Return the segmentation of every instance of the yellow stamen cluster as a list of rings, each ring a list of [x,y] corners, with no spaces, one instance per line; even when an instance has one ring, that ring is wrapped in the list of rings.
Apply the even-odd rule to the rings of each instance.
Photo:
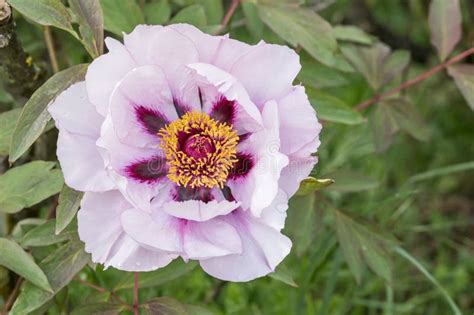
[[[237,162],[236,155],[236,149],[239,138],[231,126],[222,123],[218,123],[204,113],[194,112],[188,112],[179,119],[172,122],[160,130],[158,134],[161,140],[160,144],[165,154],[169,169],[167,177],[172,181],[181,186],[194,188],[199,187],[204,187],[211,188],[217,185],[222,188],[235,162]],[[213,152],[209,152],[202,157],[196,158],[185,153],[181,147],[180,138],[188,136],[192,137],[197,135],[200,137],[206,137],[208,142],[214,147]]]

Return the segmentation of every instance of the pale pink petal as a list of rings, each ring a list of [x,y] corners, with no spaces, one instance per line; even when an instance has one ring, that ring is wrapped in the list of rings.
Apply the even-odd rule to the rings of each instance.
[[[299,151],[304,147],[309,146],[305,149],[308,151],[305,155],[316,152],[319,142],[319,134],[321,130],[321,126],[317,119],[315,110],[312,107],[305,92],[304,87],[300,86],[295,86],[290,93],[278,101],[278,105],[279,113],[292,113],[279,116],[280,120],[281,150],[284,154],[290,155]]]
[[[102,158],[98,150],[94,140],[87,136],[77,135],[71,134],[64,130],[59,130],[57,156],[61,166],[66,184],[72,188],[81,191],[105,191],[113,188],[114,184],[108,175]]]
[[[221,201],[213,200],[206,203],[202,201],[198,200],[189,200],[185,201],[172,201],[166,202],[163,206],[163,211],[172,216],[178,218],[190,220],[195,221],[206,221],[219,216],[225,215],[229,213],[233,210],[239,207],[240,203],[236,202],[232,202],[224,200]]]
[[[111,49],[108,53],[96,58],[89,66],[86,75],[86,85],[90,101],[97,107],[97,111],[104,116],[107,115],[110,97],[116,85],[127,73],[133,69],[136,65],[126,48],[115,40],[110,39],[106,39],[107,46]]]
[[[242,251],[242,245],[240,237],[236,229],[230,224],[219,218],[215,218],[205,222],[199,222],[187,221],[185,229],[183,243],[185,256],[191,259],[204,259],[234,254],[240,254]]]
[[[220,41],[219,45],[211,63],[217,67],[227,72],[229,72],[237,61],[243,56],[254,50],[257,46],[252,46],[246,43],[226,37],[222,37]]]
[[[265,128],[260,131],[253,134],[239,146],[239,150],[250,154],[255,160],[255,164],[246,176],[237,178],[234,180],[229,180],[228,184],[236,200],[241,202],[244,209],[250,209],[255,216],[260,216],[262,210],[270,205],[278,192],[278,183],[281,171],[288,163],[288,157],[280,152],[279,128],[278,117],[279,114],[276,103],[274,101],[266,103],[262,115]]]
[[[180,233],[180,229],[182,229],[183,222],[159,210],[154,211],[152,214],[139,210],[130,210],[122,213],[121,218],[122,225],[127,235],[146,248],[156,250],[160,250],[172,253],[178,253],[182,251],[182,242]]]
[[[286,212],[288,208],[288,198],[285,192],[280,189],[277,195],[270,206],[262,210],[260,220],[266,224],[279,231],[283,229],[285,222],[287,214]]]
[[[289,254],[291,247],[291,241],[285,236],[278,231],[254,218],[248,213],[240,211],[227,220],[239,231],[242,243],[242,254],[229,255],[222,257],[201,260],[200,263],[205,272],[217,278],[227,281],[233,281],[237,282],[248,281],[264,276],[274,271],[277,265]]]
[[[85,242],[85,250],[92,254],[92,258],[93,262],[100,263],[110,266],[129,271],[150,271],[167,265],[175,256],[156,251],[150,251],[141,247],[124,233],[120,220],[120,214],[130,206],[117,190],[101,193],[95,193],[87,192],[84,197],[81,203],[81,208],[78,214],[78,221],[79,235],[81,240]]]
[[[90,137],[95,140],[99,137],[101,125],[104,119],[101,115],[98,114],[94,105],[89,101],[86,89],[86,85],[84,81],[71,85],[68,89],[63,92],[49,105],[48,110],[55,121],[56,126],[60,130],[65,130],[72,134],[76,134]]]
[[[314,166],[317,162],[317,157],[311,156],[302,157],[294,156],[289,156],[290,162],[282,171],[279,183],[280,188],[285,191],[288,196],[292,196],[298,189],[301,181],[309,176]]]
[[[206,95],[223,96],[230,101],[236,101],[237,105],[237,118],[234,124],[234,127],[239,130],[255,130],[261,127],[262,123],[261,115],[258,109],[250,99],[243,86],[239,83],[237,79],[226,72],[210,64],[197,63],[189,65],[190,68],[195,70],[202,79],[203,88]],[[209,105],[205,111],[210,111]],[[206,82],[208,86],[206,87]]]
[[[292,83],[301,68],[299,61],[299,56],[292,50],[285,46],[268,44],[261,42],[254,49],[240,57],[233,65],[229,72],[239,80],[244,86],[253,102],[258,106],[262,106],[266,101],[278,99],[289,92],[292,87]]]

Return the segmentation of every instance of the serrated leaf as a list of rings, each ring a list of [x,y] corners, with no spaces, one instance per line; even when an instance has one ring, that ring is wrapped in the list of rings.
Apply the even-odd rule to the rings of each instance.
[[[259,4],[258,11],[261,18],[265,24],[283,39],[295,47],[299,45],[305,49],[311,56],[325,65],[346,71],[351,69],[343,59],[337,57],[338,48],[336,39],[334,38],[331,25],[312,10],[299,8],[293,6]]]
[[[157,2],[146,3],[144,9],[145,19],[147,23],[159,25],[164,24],[168,22],[171,16],[171,7],[168,0],[160,0]]]
[[[335,180],[331,179],[318,179],[311,177],[309,177],[301,181],[299,188],[296,194],[298,196],[306,195],[327,187],[333,184]]]
[[[462,32],[461,24],[462,20],[459,0],[432,0],[429,9],[429,24],[431,32],[431,43],[436,47],[440,60],[443,61],[447,58],[461,38]]]
[[[207,19],[204,8],[200,5],[197,4],[186,7],[181,10],[171,19],[170,23],[185,23],[193,25],[199,28],[201,28],[207,25]]]
[[[78,241],[71,241],[60,247],[42,261],[39,266],[44,272],[49,280],[54,293],[50,293],[42,290],[28,283],[22,284],[21,292],[16,301],[9,315],[19,315],[28,314],[42,306],[54,297],[54,295],[67,285],[78,272],[87,264],[90,259],[89,255],[84,252],[83,243]]]
[[[33,1],[29,0],[8,0],[9,4],[27,18],[41,25],[48,26],[53,26],[67,31],[77,38],[78,37],[71,24],[71,17],[66,8],[60,0],[37,0]]]
[[[366,33],[361,29],[355,26],[351,25],[337,25],[333,27],[333,35],[337,40],[354,42],[356,43],[368,45],[372,44],[374,40],[372,36]]]
[[[44,272],[34,261],[32,257],[28,254],[15,242],[4,238],[0,238],[0,265],[6,267],[29,281],[40,288],[44,290],[52,292],[52,289]]]
[[[70,314],[73,315],[117,315],[122,313],[125,309],[124,305],[112,303],[108,303],[104,302],[105,303],[98,303],[86,305],[81,306],[73,310]]]
[[[4,156],[8,154],[11,140],[11,136],[12,136],[16,121],[17,121],[19,116],[20,116],[21,110],[19,107],[18,109],[14,109],[0,114],[0,156]]]
[[[385,235],[377,233],[378,229],[375,227],[367,228],[371,223],[363,221],[339,210],[335,210],[336,216],[336,232],[346,260],[352,273],[355,277],[357,282],[360,283],[362,278],[362,274],[366,264],[378,275],[390,282],[392,278],[390,250],[393,240],[385,238]]]
[[[309,98],[312,105],[316,110],[318,118],[324,120],[339,123],[350,125],[354,125],[362,123],[365,121],[364,117],[362,115],[351,108],[340,99],[324,92],[312,90],[308,89],[307,93],[308,93]]]
[[[196,262],[192,261],[185,263],[181,261],[175,260],[169,265],[165,268],[159,269],[155,271],[140,274],[139,280],[139,284],[140,288],[144,288],[149,287],[158,286],[170,281],[174,280],[190,272],[197,266]],[[116,286],[115,290],[126,289],[134,288],[134,281],[133,274],[129,274],[123,278],[121,282]]]
[[[33,144],[42,133],[51,117],[47,110],[49,103],[55,99],[58,95],[72,84],[77,82],[83,80],[87,68],[87,64],[80,64],[71,67],[58,73],[53,76],[34,93],[25,105],[17,122],[12,136],[9,155],[9,161],[13,163]]]
[[[105,29],[121,37],[123,32],[128,33],[134,29],[136,25],[145,23],[145,20],[143,14],[136,0],[100,0],[101,5],[104,15],[104,25]]]
[[[46,246],[59,243],[76,238],[77,237],[77,233],[76,229],[67,230],[62,233],[58,235],[55,232],[56,220],[52,219],[43,224],[36,227],[27,232],[20,241],[21,245],[25,247],[29,247]]]
[[[15,213],[26,207],[29,207],[59,192],[63,184],[63,178],[60,170],[54,168],[55,162],[35,161],[11,169],[4,174],[0,176],[0,212]]]
[[[77,191],[71,188],[66,185],[64,185],[58,199],[58,205],[56,211],[56,234],[61,233],[69,224],[74,218],[80,206],[81,201],[83,196],[83,192]]]
[[[448,67],[448,73],[453,77],[458,88],[473,111],[474,109],[474,65],[466,64],[461,64],[459,65],[455,65]]]
[[[79,29],[82,39],[82,41],[86,49],[94,59],[103,53],[104,31],[104,23],[102,9],[99,0],[69,0],[69,5],[76,16],[79,24]]]

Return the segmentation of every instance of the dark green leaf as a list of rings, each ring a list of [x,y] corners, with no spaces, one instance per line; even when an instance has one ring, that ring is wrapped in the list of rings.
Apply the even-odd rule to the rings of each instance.
[[[370,123],[372,128],[376,150],[379,152],[385,151],[391,144],[393,140],[394,135],[399,129],[397,122],[393,116],[391,110],[386,104],[379,103],[376,108],[371,114],[370,119]]]
[[[47,291],[53,291],[46,276],[43,271],[34,261],[32,257],[28,254],[15,242],[4,238],[0,238],[0,265],[9,269],[26,279],[40,288]]]
[[[311,177],[309,177],[301,181],[299,188],[296,194],[298,196],[309,194],[329,186],[333,184],[335,180],[329,179],[318,179]]]
[[[351,125],[359,124],[364,122],[363,116],[359,113],[355,111],[338,98],[324,92],[312,90],[308,89],[307,93],[308,93],[309,98],[312,105],[316,110],[318,118],[323,120],[340,123]]]
[[[164,24],[168,22],[171,16],[171,7],[168,0],[160,0],[157,2],[146,3],[144,9],[145,19],[147,23],[158,25]]]
[[[471,162],[462,163],[451,165],[445,167],[433,169],[416,175],[410,178],[410,182],[413,183],[432,179],[437,177],[444,176],[456,173],[470,171],[474,170],[474,161],[469,161]]]
[[[429,9],[429,22],[431,33],[431,43],[436,47],[440,60],[444,61],[452,51],[461,38],[462,31],[461,26],[462,18],[459,0],[432,0]]]
[[[59,196],[58,205],[56,211],[56,234],[61,233],[69,224],[74,218],[79,208],[83,195],[83,193],[74,190],[66,185],[64,185],[61,192]]]
[[[9,315],[20,315],[27,314],[39,308],[53,298],[55,294],[65,287],[80,270],[87,264],[90,259],[89,255],[84,252],[82,243],[78,241],[71,241],[60,247],[42,261],[39,265],[48,278],[54,293],[49,293],[27,283],[22,286],[21,291]]]
[[[0,156],[4,156],[8,154],[10,145],[11,139],[16,122],[21,113],[21,109],[17,108],[19,109],[14,109],[0,114]]]
[[[362,174],[352,171],[339,170],[339,171],[326,175],[332,179],[336,182],[327,189],[332,190],[343,192],[357,192],[366,190],[373,189],[379,186],[379,182],[372,178]]]
[[[69,0],[70,6],[78,20],[80,33],[82,37],[82,41],[90,55],[95,58],[103,53],[104,31],[104,24],[102,10],[99,0]]]
[[[46,220],[45,219],[37,218],[28,218],[20,221],[16,224],[11,233],[12,238],[19,243],[23,237],[27,232],[36,227],[46,222]]]
[[[58,27],[59,28],[67,31],[77,38],[77,34],[72,27],[71,22],[71,17],[65,7],[60,0],[37,0],[33,1],[29,0],[8,0],[8,3],[26,17],[31,20],[41,25]]]
[[[58,95],[72,84],[77,82],[83,80],[87,68],[87,64],[80,64],[71,67],[54,75],[34,93],[25,105],[15,127],[11,141],[9,161],[14,162],[31,146],[42,133],[51,117],[47,111],[47,107],[50,102],[55,99]]]
[[[56,220],[52,219],[43,224],[36,227],[32,229],[27,233],[24,236],[20,242],[22,246],[27,247],[45,246],[55,244],[69,240],[77,237],[77,233],[76,229],[68,230],[58,235],[55,232]]]
[[[258,13],[258,9],[255,2],[247,1],[243,1],[241,4],[243,12],[245,16],[246,20],[246,25],[250,32],[254,37],[254,38],[258,40],[262,38],[264,28],[264,24],[260,18]]]
[[[11,169],[4,174],[0,176],[0,211],[8,213],[15,213],[26,207],[29,207],[59,192],[63,184],[63,178],[60,170],[54,168],[55,162],[34,161],[24,165]]]
[[[387,59],[383,66],[383,77],[382,84],[384,85],[388,83],[397,76],[401,74],[405,70],[409,64],[411,59],[410,52],[403,50],[397,50],[390,55]]]
[[[295,196],[290,199],[289,206],[286,230],[290,234],[294,244],[295,251],[298,256],[301,256],[311,245],[316,236],[317,229],[318,227],[316,214],[315,195],[313,194],[302,196]]]
[[[369,35],[359,28],[355,26],[349,25],[338,25],[333,27],[333,34],[337,40],[354,42],[356,43],[369,45],[373,43],[373,37]]]
[[[196,0],[196,3],[200,5],[204,8],[205,14],[207,18],[207,22],[211,25],[216,25],[220,24],[222,19],[223,19],[224,13],[223,5],[221,0]]]
[[[175,260],[169,265],[165,268],[159,269],[155,271],[140,274],[139,279],[139,284],[140,288],[152,287],[161,285],[167,282],[178,278],[190,272],[197,266],[196,262],[192,261],[185,263],[181,261]],[[133,288],[134,284],[133,278],[133,274],[129,274],[123,278],[121,282],[116,286],[116,290]]]
[[[122,304],[107,303],[103,302],[105,303],[98,303],[87,305],[82,306],[73,310],[70,315],[116,315],[121,314],[122,310],[123,312],[125,308]]]
[[[466,64],[460,65],[453,65],[448,68],[448,72],[454,79],[457,86],[468,103],[472,110],[474,110],[474,65]]]
[[[104,15],[104,24],[105,29],[119,36],[122,36],[122,32],[129,33],[134,29],[136,25],[144,23],[144,17],[142,12],[139,6],[135,0],[100,0]]]
[[[159,297],[142,304],[140,307],[144,314],[157,315],[209,315],[214,313],[207,310],[202,307],[191,305],[186,305],[179,302],[171,298],[165,297]]]
[[[197,5],[192,5],[185,8],[180,11],[172,18],[170,23],[185,23],[193,25],[199,28],[201,28],[207,25],[207,20],[204,8],[200,5],[196,4]]]
[[[289,269],[283,265],[279,265],[275,271],[269,274],[269,277],[282,282],[290,286],[294,287],[298,287]]]
[[[297,78],[303,82],[305,86],[310,86],[317,89],[347,85],[349,82],[346,74],[338,70],[324,65],[318,62],[305,53],[303,51],[300,55],[300,59],[302,66],[302,68]]]

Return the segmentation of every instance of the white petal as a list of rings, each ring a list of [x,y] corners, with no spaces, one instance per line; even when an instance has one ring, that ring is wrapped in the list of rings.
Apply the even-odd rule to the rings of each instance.
[[[202,201],[198,200],[188,200],[186,201],[172,201],[166,202],[163,206],[163,211],[174,217],[179,218],[195,221],[205,221],[209,220],[218,216],[225,215],[229,213],[241,204],[237,202],[232,202],[224,200],[222,201],[213,200],[206,203]]]

